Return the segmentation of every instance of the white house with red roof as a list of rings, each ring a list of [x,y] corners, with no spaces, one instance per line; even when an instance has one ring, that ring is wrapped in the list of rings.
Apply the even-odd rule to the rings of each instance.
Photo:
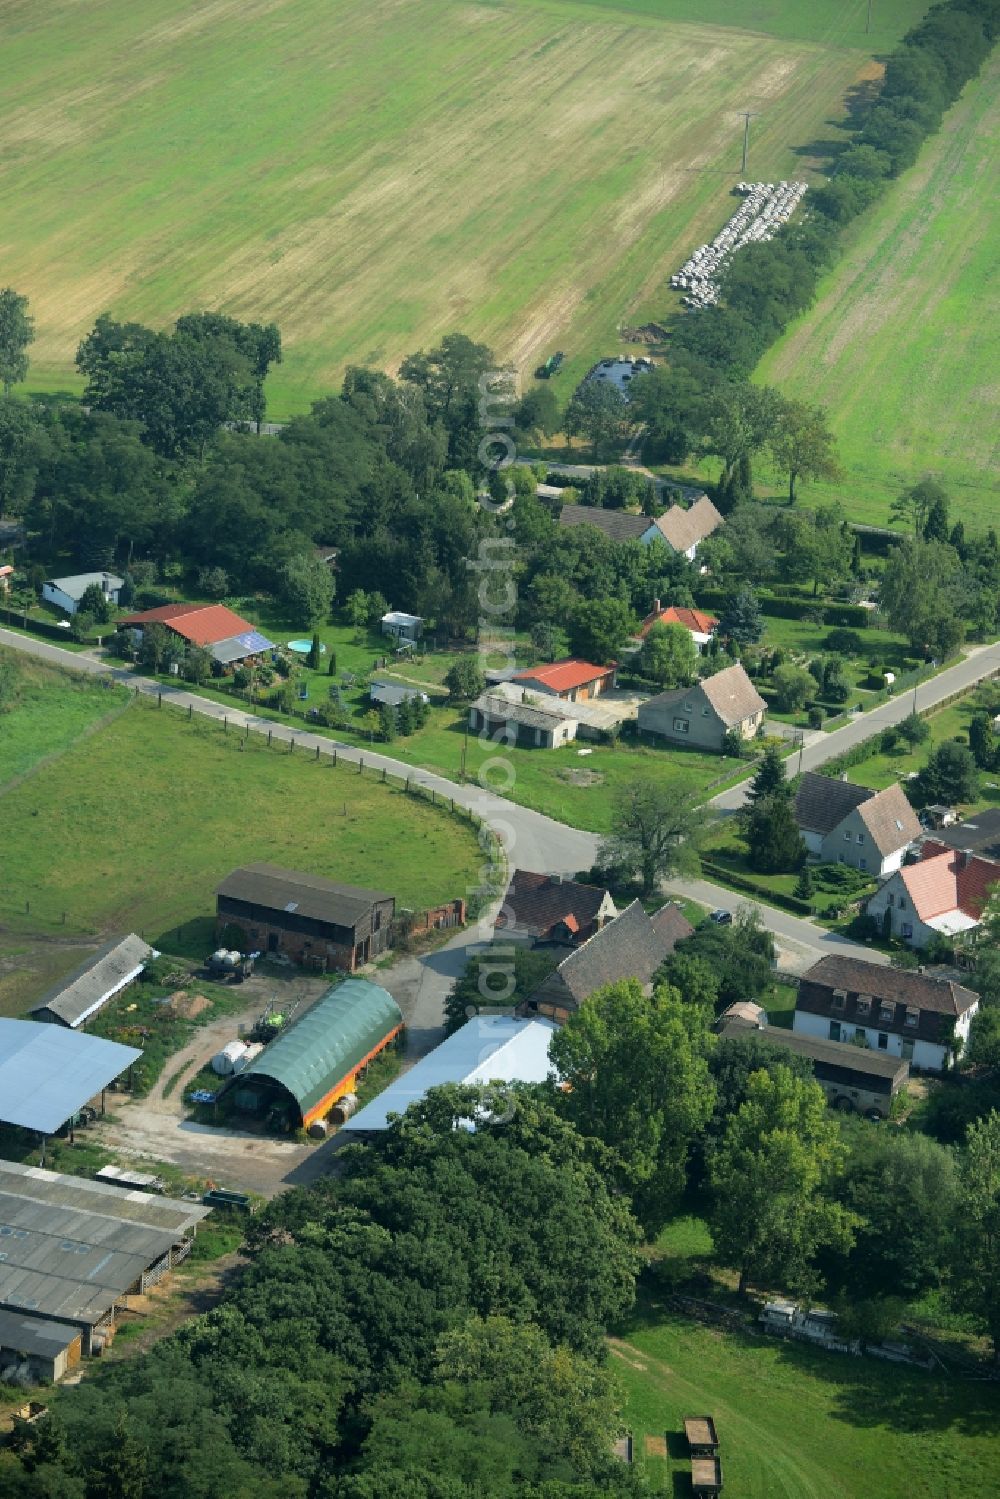
[[[867,913],[878,922],[890,926],[891,933],[919,949],[938,938],[966,939],[979,928],[992,886],[1000,886],[1000,863],[976,856],[968,850],[950,850],[932,852],[917,863],[905,866],[894,873],[867,902]]]
[[[654,625],[678,625],[688,630],[699,652],[710,644],[719,623],[718,618],[702,610],[680,606],[672,606],[662,607],[660,599],[656,599],[652,610],[643,621],[637,633],[639,638],[644,640]]]
[[[570,702],[584,702],[617,686],[617,663],[613,662],[606,666],[600,666],[575,658],[566,660],[534,667],[515,674],[510,680],[525,689],[546,693]]]

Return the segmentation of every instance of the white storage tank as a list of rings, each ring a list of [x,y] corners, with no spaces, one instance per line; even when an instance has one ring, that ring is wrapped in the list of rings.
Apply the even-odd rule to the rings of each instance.
[[[243,1042],[235,1040],[228,1043],[212,1058],[211,1065],[212,1069],[217,1075],[225,1077],[235,1074],[243,1070],[247,1061],[246,1053],[248,1048]]]

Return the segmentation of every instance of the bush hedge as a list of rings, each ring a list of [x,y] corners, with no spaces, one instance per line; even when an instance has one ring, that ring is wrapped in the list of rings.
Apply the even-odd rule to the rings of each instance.
[[[796,915],[808,916],[812,914],[813,908],[810,902],[769,888],[751,879],[735,873],[727,867],[703,858],[701,862],[702,872],[731,888],[752,895],[766,903],[785,909]]]

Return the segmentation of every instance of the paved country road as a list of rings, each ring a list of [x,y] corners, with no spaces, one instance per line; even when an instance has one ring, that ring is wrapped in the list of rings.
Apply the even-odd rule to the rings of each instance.
[[[786,771],[794,776],[800,770],[813,770],[892,724],[901,722],[915,710],[926,711],[956,693],[974,686],[981,680],[1000,673],[1000,643],[973,648],[958,662],[924,683],[889,700],[866,713],[855,715],[852,722],[830,733],[820,730],[806,737],[801,757],[796,753],[786,761]],[[710,805],[721,811],[732,811],[743,805],[749,780],[721,793],[712,799]]]
[[[471,785],[460,785],[432,772],[298,728],[290,727],[202,697],[181,687],[164,686],[89,653],[75,653],[16,632],[0,628],[0,644],[71,669],[110,676],[145,695],[163,699],[206,717],[273,735],[273,739],[328,756],[336,749],[338,760],[380,768],[448,798],[487,819],[503,843],[511,866],[571,875],[594,864],[600,841],[597,835],[574,828]],[[420,970],[406,976],[417,1030],[431,1030],[450,982],[461,970],[468,948],[488,936],[486,923],[476,923],[437,953],[419,961]],[[800,970],[829,952],[846,952],[882,963],[885,956],[766,904],[759,904],[761,916],[779,946],[781,966]],[[803,769],[813,768],[912,711],[913,692],[878,707],[833,734],[818,733],[803,747]],[[917,706],[924,709],[1000,670],[1000,644],[980,648],[917,689]],[[666,882],[667,894],[687,896],[712,908],[738,906],[740,899],[724,887],[700,881]],[[711,804],[723,812],[732,811],[743,802],[747,782],[715,797]],[[797,771],[797,755],[788,764]]]

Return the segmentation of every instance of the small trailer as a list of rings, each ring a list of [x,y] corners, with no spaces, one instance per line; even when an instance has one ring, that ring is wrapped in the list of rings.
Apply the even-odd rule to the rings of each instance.
[[[231,981],[240,984],[254,973],[254,959],[260,954],[254,953],[244,955],[236,949],[230,950],[221,948],[208,955],[204,965],[209,977],[221,982]]]
[[[722,1489],[722,1473],[718,1437],[713,1417],[708,1415],[684,1419],[684,1428],[690,1451],[692,1490],[697,1499],[704,1499],[719,1494]]]

